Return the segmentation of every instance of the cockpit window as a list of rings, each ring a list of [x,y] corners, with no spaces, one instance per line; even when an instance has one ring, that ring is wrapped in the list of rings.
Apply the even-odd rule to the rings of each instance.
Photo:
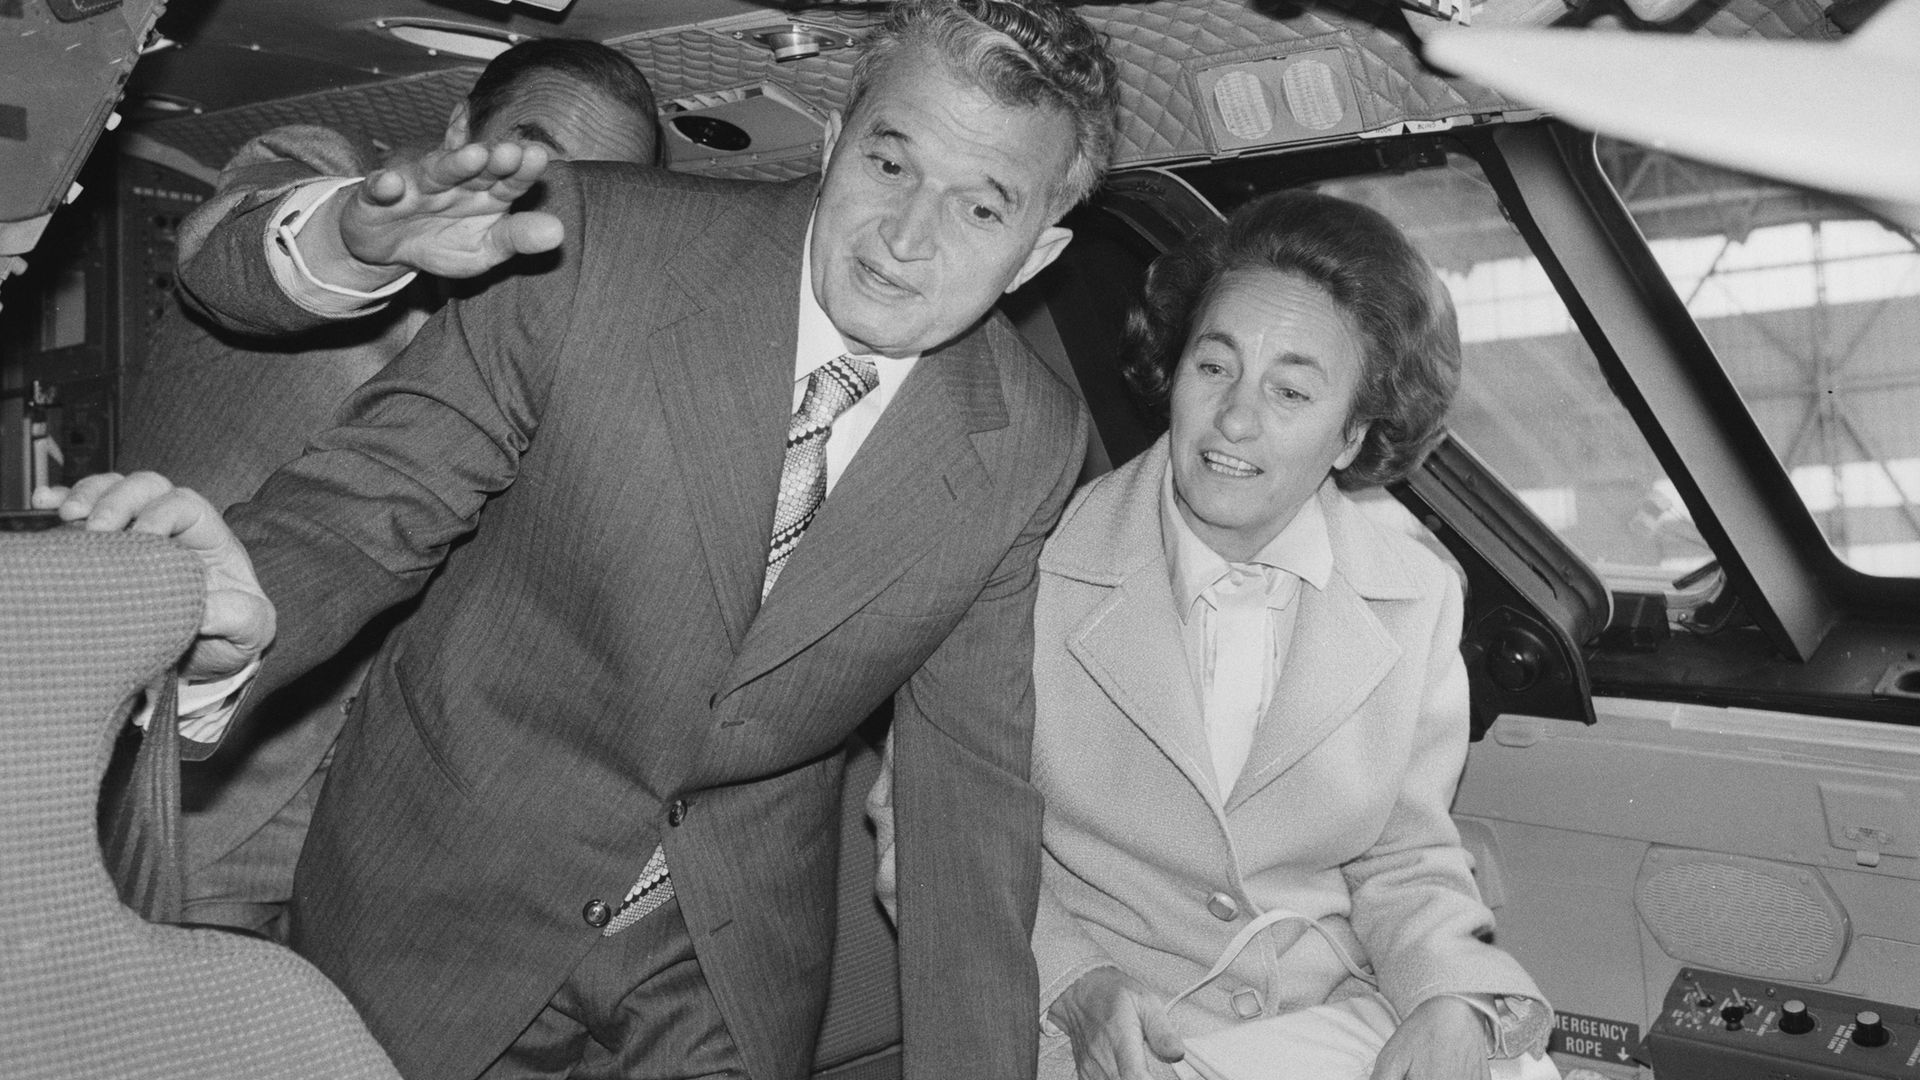
[[[1435,167],[1322,181],[1318,189],[1373,206],[1401,226],[1434,264],[1452,292],[1465,351],[1462,388],[1449,420],[1454,435],[1480,458],[1617,591],[1665,593],[1681,610],[1699,601],[1714,555],[1697,532],[1687,509],[1635,423],[1611,390],[1596,360],[1543,269],[1501,210],[1500,202],[1472,157],[1448,151]]]
[[[1707,166],[1632,144],[1602,139],[1599,160],[1675,290],[1690,311],[1837,557],[1861,573],[1892,577],[1920,577],[1920,244],[1912,233],[1892,226],[1841,200]]]

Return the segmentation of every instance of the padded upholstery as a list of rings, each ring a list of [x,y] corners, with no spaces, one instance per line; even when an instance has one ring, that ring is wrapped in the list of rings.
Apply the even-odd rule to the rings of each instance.
[[[147,924],[120,903],[102,860],[96,832],[96,808],[110,749],[135,693],[166,673],[188,644],[201,616],[203,577],[197,559],[171,543],[151,537],[60,529],[36,534],[0,534],[0,1076],[16,1080],[86,1077],[90,1080],[397,1080],[398,1075],[344,997],[316,970],[284,947],[227,933]]]

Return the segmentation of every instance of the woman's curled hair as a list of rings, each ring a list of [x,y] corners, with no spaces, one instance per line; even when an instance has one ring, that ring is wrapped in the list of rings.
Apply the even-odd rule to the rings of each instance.
[[[1123,342],[1126,380],[1149,408],[1164,418],[1174,376],[1194,322],[1222,277],[1237,270],[1270,270],[1298,274],[1324,289],[1360,336],[1362,371],[1347,425],[1371,424],[1356,460],[1333,475],[1341,488],[1351,490],[1391,483],[1412,472],[1444,434],[1444,419],[1460,381],[1460,343],[1452,300],[1436,272],[1400,230],[1380,213],[1354,202],[1306,190],[1269,193],[1242,206],[1227,221],[1157,258],[1148,272],[1143,302],[1130,313]]]

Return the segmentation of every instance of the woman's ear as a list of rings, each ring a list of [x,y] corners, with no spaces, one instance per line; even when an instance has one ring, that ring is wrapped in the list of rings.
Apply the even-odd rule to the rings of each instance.
[[[1333,464],[1333,470],[1337,471],[1349,467],[1364,447],[1365,440],[1373,421],[1367,420],[1352,426],[1347,433],[1345,446]]]

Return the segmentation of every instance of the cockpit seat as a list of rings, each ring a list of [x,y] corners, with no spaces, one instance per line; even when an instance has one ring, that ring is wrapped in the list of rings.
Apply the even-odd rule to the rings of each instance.
[[[87,1077],[96,1080],[263,1080],[398,1080],[398,1074],[343,995],[312,966],[282,946],[224,932],[151,924],[122,904],[103,861],[96,817],[103,777],[115,739],[143,688],[160,685],[189,643],[202,615],[203,570],[192,554],[155,537],[60,529],[0,535],[0,1075],[15,1080]]]

